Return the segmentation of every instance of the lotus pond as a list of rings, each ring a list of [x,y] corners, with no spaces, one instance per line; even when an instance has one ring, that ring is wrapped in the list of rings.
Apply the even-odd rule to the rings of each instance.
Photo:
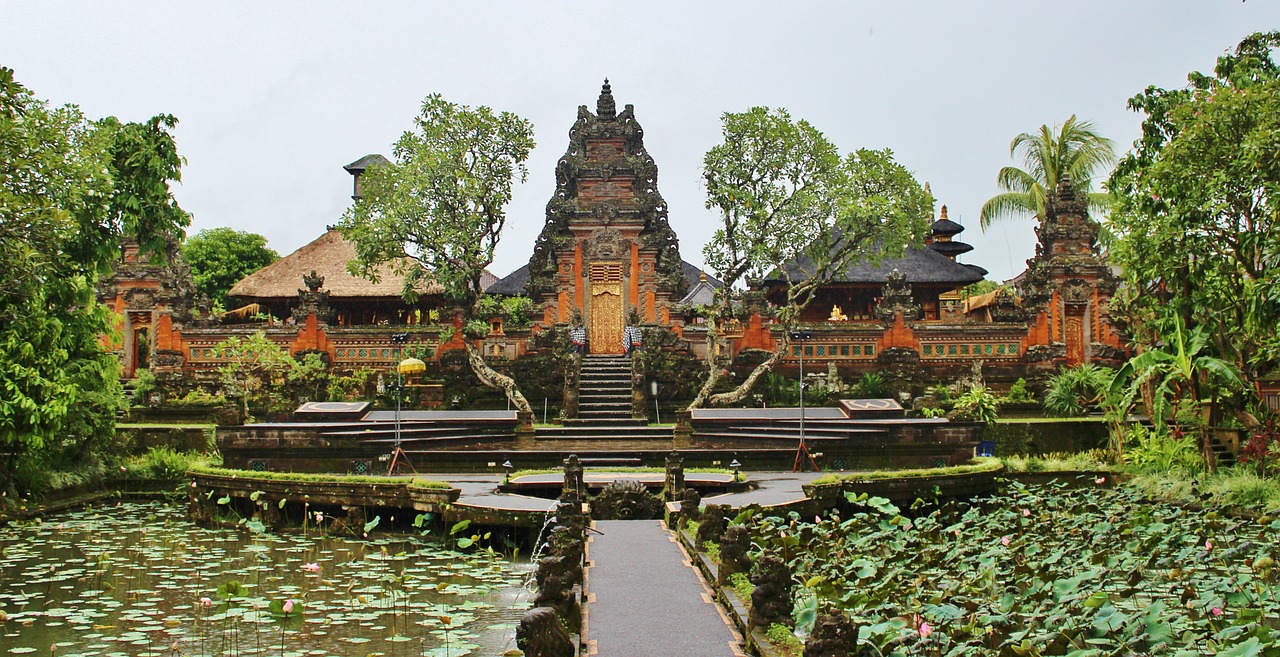
[[[186,521],[183,510],[159,503],[125,503],[53,516],[42,522],[0,528],[0,656],[30,654],[125,656],[146,655],[276,655],[287,657],[342,655],[430,656],[499,655],[514,648],[514,627],[532,598],[522,585],[531,568],[489,553],[451,551],[414,535],[358,541],[316,534],[251,534],[241,530],[200,528]]]
[[[768,549],[788,562],[798,584],[796,618],[801,635],[819,610],[838,609],[855,619],[864,655],[1071,655],[1075,657],[1132,654],[1201,655],[1280,655],[1280,521],[1269,518],[1247,519],[1148,501],[1135,491],[1107,488],[1105,480],[1088,479],[1085,486],[1009,484],[1003,493],[971,502],[900,509],[884,499],[848,496],[853,507],[842,516],[814,519],[760,515],[746,519],[757,551]]]

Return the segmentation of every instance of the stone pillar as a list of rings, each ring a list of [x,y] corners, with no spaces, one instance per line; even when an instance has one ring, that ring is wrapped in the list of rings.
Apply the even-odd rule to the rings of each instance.
[[[585,490],[583,476],[583,467],[577,455],[570,455],[564,462],[564,479],[560,499],[568,503],[581,505],[585,500]]]
[[[685,479],[683,465],[683,459],[678,452],[673,451],[666,458],[666,473],[663,491],[663,500],[669,502],[681,498],[685,489]]]

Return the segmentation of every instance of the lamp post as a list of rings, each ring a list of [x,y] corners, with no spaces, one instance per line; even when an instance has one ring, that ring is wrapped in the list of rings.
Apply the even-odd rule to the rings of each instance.
[[[736,483],[739,481],[739,471],[741,464],[735,457],[729,465],[732,470],[733,478],[733,482]]]
[[[653,379],[650,383],[650,392],[655,404],[655,424],[661,424],[660,418],[658,397],[659,389],[659,382]]]
[[[400,358],[404,344],[408,341],[409,333],[395,333],[390,336],[392,344],[396,346],[397,380],[395,385],[396,399],[396,405],[394,419],[394,447],[391,461],[388,471],[388,475],[393,474],[400,459],[403,458],[407,464],[408,460],[402,449],[401,428],[401,409],[403,386],[403,376],[399,363]]]
[[[511,476],[514,466],[512,462],[508,459],[501,465],[505,470],[504,484],[510,484]]]
[[[812,339],[813,335],[811,331],[794,330],[789,332],[789,339],[800,343],[799,356],[799,384],[800,406],[800,434],[799,443],[795,460],[793,464],[793,473],[802,471],[806,459],[815,470],[819,469],[813,458],[809,453],[806,442],[805,412],[804,395],[805,387],[803,358],[804,354],[804,342]]]

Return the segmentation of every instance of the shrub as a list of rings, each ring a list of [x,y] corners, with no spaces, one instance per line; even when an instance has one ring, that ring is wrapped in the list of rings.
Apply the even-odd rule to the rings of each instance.
[[[1034,397],[1027,388],[1027,383],[1024,378],[1019,378],[1010,388],[1008,392],[1004,397],[1004,401],[1012,403],[1023,403],[1036,401]]]
[[[124,466],[127,476],[144,479],[174,479],[180,477],[192,467],[208,460],[197,453],[176,451],[166,446],[151,447],[145,454],[127,460]]]
[[[1147,473],[1189,473],[1199,471],[1204,464],[1194,440],[1183,434],[1157,430],[1140,425],[1133,425],[1128,432],[1132,439],[1136,441],[1136,445],[1124,454],[1124,461],[1134,467],[1137,471]]]
[[[859,398],[883,398],[887,396],[888,390],[884,378],[878,374],[873,372],[869,372],[864,374],[854,386],[853,391],[854,395]]]
[[[1086,364],[1075,367],[1065,368],[1049,380],[1043,406],[1047,412],[1060,417],[1072,417],[1084,415],[1090,407],[1096,404],[1110,388],[1115,373],[1109,368]]]
[[[972,385],[970,389],[957,398],[954,408],[953,415],[956,419],[979,422],[989,426],[994,424],[997,418],[999,409],[999,400],[983,385]]]

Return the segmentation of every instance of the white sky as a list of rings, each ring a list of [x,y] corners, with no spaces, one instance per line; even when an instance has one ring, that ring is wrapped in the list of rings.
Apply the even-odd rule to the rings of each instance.
[[[554,187],[554,171],[580,104],[593,108],[603,78],[609,76],[618,105],[634,104],[685,259],[697,263],[717,218],[703,207],[700,168],[703,153],[719,140],[719,114],[758,105],[783,106],[823,130],[842,150],[889,147],[969,229],[960,237],[977,248],[962,259],[986,267],[997,281],[1018,273],[1035,250],[1031,221],[1005,222],[983,235],[976,224],[979,206],[998,191],[994,180],[1014,135],[1078,114],[1126,150],[1138,134],[1140,118],[1126,109],[1126,100],[1149,85],[1179,88],[1190,70],[1210,71],[1216,58],[1250,32],[1280,28],[1280,4],[1271,0],[1042,1],[756,2],[412,2],[0,2],[0,65],[15,69],[17,79],[43,99],[80,104],[89,115],[141,120],[161,112],[178,116],[178,148],[188,161],[177,197],[194,218],[192,231],[221,225],[261,233],[284,255],[320,235],[350,204],[351,180],[341,167],[372,151],[387,154],[428,93],[439,92],[451,101],[516,112],[534,122],[538,145],[529,162],[530,176],[509,207],[509,222],[492,271],[502,276],[527,262]]]

